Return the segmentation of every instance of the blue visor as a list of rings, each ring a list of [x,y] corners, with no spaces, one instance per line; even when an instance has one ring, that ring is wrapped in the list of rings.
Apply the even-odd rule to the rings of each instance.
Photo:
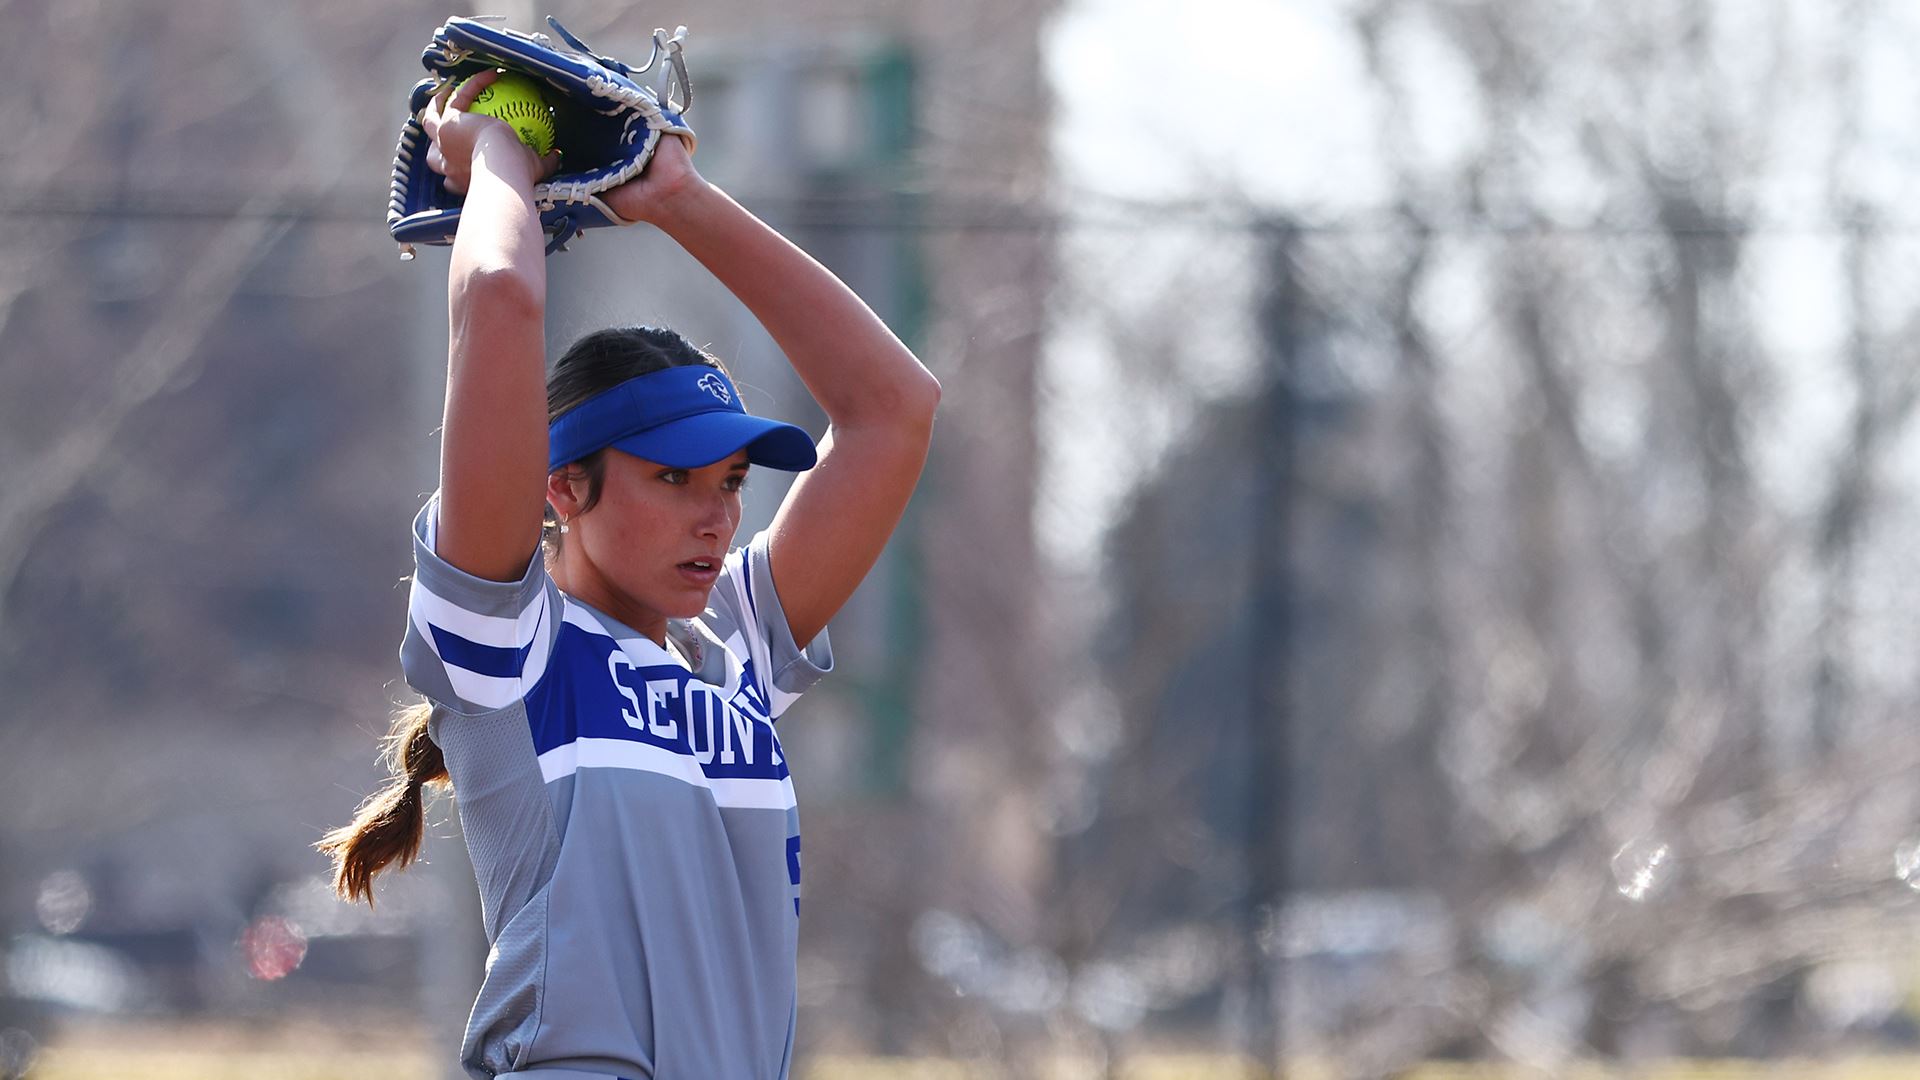
[[[549,434],[551,472],[609,446],[655,463],[678,468],[697,468],[715,463],[745,449],[751,463],[790,472],[810,469],[818,460],[812,438],[800,427],[747,414],[731,381],[721,371],[701,364],[668,368],[632,379],[594,396],[552,421]]]

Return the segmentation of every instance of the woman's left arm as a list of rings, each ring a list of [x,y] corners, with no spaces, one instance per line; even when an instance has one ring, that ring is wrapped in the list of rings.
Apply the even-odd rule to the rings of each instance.
[[[819,446],[819,464],[799,477],[778,511],[770,533],[772,575],[795,642],[804,647],[823,629],[871,569],[903,513],[925,463],[940,387],[935,378],[857,295],[826,268],[695,173],[679,138],[664,137],[645,178],[626,193],[630,215],[653,222],[696,258],[759,319],[829,418],[829,430]]]

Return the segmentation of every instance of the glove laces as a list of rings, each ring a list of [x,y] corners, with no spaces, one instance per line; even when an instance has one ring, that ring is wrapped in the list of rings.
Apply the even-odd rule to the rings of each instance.
[[[678,25],[671,35],[663,28],[654,28],[650,55],[645,63],[636,69],[615,58],[594,53],[586,43],[567,29],[555,16],[547,15],[546,22],[575,51],[605,68],[637,82],[636,77],[655,70],[664,57],[665,63],[657,77],[656,98],[659,106],[675,113],[684,113],[691,107],[693,90],[682,56],[687,27]]]

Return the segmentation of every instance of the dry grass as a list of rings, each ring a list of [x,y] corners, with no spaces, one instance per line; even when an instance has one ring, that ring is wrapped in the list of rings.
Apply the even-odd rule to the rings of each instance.
[[[421,1080],[443,1076],[449,1064],[417,1029],[350,1025],[302,1025],[256,1028],[174,1025],[69,1026],[41,1055],[29,1080]],[[1833,1062],[1688,1061],[1628,1066],[1574,1063],[1550,1070],[1495,1064],[1444,1063],[1421,1066],[1402,1074],[1402,1080],[1912,1080],[1920,1075],[1920,1057],[1863,1057]],[[796,1080],[1004,1080],[1005,1072],[989,1065],[951,1060],[822,1056],[801,1063]],[[1246,1060],[1224,1054],[1142,1055],[1130,1059],[1114,1071],[1119,1080],[1265,1080],[1265,1072]],[[1048,1080],[1107,1080],[1107,1074],[1088,1062],[1061,1058],[1039,1071]],[[1342,1072],[1322,1062],[1302,1061],[1289,1068],[1287,1080],[1342,1080]]]
[[[1920,1057],[1858,1057],[1832,1062],[1793,1060],[1770,1062],[1723,1060],[1676,1061],[1632,1066],[1611,1066],[1595,1063],[1575,1063],[1549,1071],[1511,1066],[1468,1064],[1427,1065],[1406,1074],[1406,1080],[1600,1080],[1913,1080],[1920,1075]]]
[[[1863,1057],[1834,1062],[1680,1061],[1631,1066],[1576,1063],[1548,1070],[1507,1064],[1428,1064],[1400,1074],[1399,1080],[1913,1080],[1920,1077],[1920,1057]],[[1006,1073],[990,1065],[923,1059],[828,1057],[808,1061],[796,1074],[799,1080],[1005,1080]],[[1255,1064],[1229,1055],[1142,1055],[1130,1059],[1113,1071],[1118,1080],[1267,1080],[1269,1074]],[[1047,1080],[1108,1080],[1105,1073],[1087,1062],[1061,1059],[1038,1071]],[[1324,1062],[1303,1061],[1288,1067],[1285,1080],[1345,1080],[1346,1072]]]
[[[251,1029],[232,1025],[69,1025],[40,1053],[28,1080],[388,1080],[410,1080],[441,1075],[435,1058],[418,1032],[390,1027],[298,1025]]]
[[[123,1052],[76,1049],[49,1049],[29,1075],[29,1080],[378,1080],[439,1076],[426,1054],[389,1054],[343,1051],[321,1054],[254,1052],[231,1056],[187,1051],[131,1055]]]

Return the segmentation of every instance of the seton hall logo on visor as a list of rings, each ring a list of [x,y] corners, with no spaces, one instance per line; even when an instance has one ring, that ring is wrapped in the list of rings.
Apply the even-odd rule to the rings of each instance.
[[[701,389],[711,394],[724,404],[729,403],[731,395],[724,381],[717,374],[705,374],[695,384]]]

